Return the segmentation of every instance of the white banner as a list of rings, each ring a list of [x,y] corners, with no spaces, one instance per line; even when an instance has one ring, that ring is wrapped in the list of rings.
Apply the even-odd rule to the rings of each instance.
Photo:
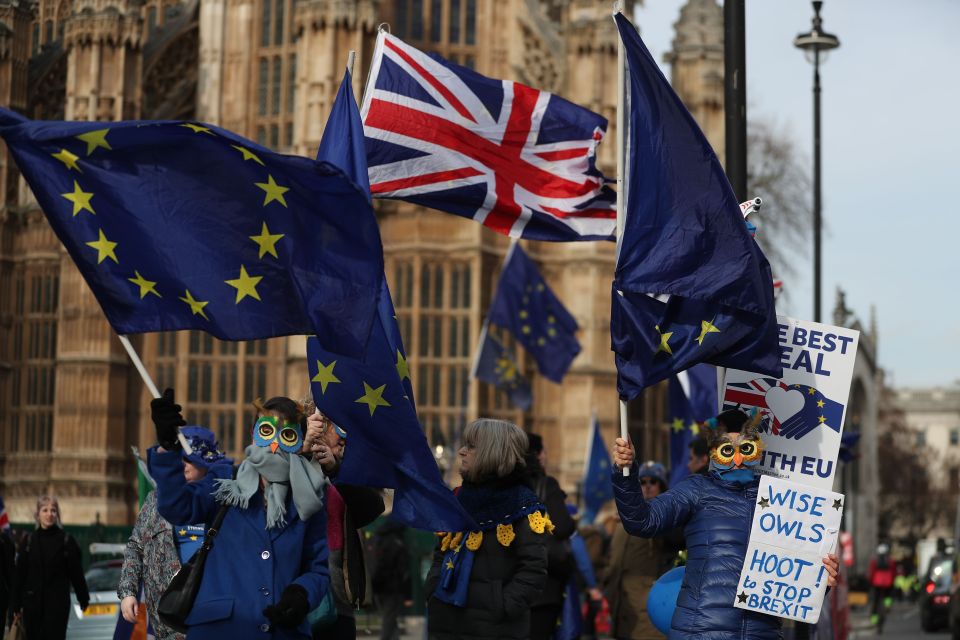
[[[779,379],[741,370],[727,369],[725,377],[722,398],[724,410],[738,407],[748,411],[756,406],[764,415],[761,429],[765,452],[758,469],[760,473],[825,489],[832,488],[855,361],[859,332],[854,330],[778,316],[781,359],[784,369],[783,377]]]
[[[830,491],[766,476],[760,481],[749,543],[733,606],[771,615],[812,623],[818,620],[827,584],[827,574],[821,559],[836,549],[845,496]]]

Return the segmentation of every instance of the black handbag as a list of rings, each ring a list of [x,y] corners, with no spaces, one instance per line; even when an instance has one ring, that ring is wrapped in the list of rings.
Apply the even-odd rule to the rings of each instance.
[[[175,575],[159,600],[157,608],[158,617],[162,623],[180,633],[186,633],[188,629],[186,619],[192,609],[201,584],[205,562],[216,536],[229,509],[229,505],[222,505],[206,533],[201,547],[192,557]]]

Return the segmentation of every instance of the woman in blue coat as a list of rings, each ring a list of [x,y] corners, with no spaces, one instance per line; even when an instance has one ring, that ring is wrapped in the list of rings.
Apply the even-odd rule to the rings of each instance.
[[[746,554],[760,478],[754,470],[762,456],[762,441],[757,430],[757,420],[750,420],[738,409],[719,414],[707,436],[710,447],[710,474],[692,475],[666,492],[648,501],[644,500],[639,486],[632,445],[621,438],[617,438],[614,450],[614,495],[624,528],[629,534],[642,537],[658,536],[676,527],[683,527],[688,549],[686,571],[671,624],[669,638],[691,640],[773,640],[781,637],[781,618],[733,607],[737,585]],[[835,555],[823,559],[829,576],[828,585],[835,585],[838,565]],[[624,477],[620,469],[634,466],[629,476]]]
[[[212,522],[222,505],[230,505],[208,557],[199,592],[187,620],[189,640],[244,638],[311,638],[307,613],[319,605],[329,587],[328,556],[326,541],[326,518],[322,503],[324,475],[299,456],[305,419],[295,402],[287,398],[274,398],[263,404],[254,427],[254,443],[248,446],[235,478],[215,466],[201,482],[187,484],[184,479],[176,429],[184,423],[170,389],[150,404],[160,446],[149,450],[150,473],[157,482],[157,509],[167,521],[187,523]]]

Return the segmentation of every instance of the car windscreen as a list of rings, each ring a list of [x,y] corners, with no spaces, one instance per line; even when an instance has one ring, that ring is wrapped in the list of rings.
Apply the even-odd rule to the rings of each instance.
[[[121,565],[102,565],[100,566],[92,566],[85,575],[89,592],[116,591],[121,575]]]
[[[950,585],[953,568],[953,563],[952,559],[946,558],[932,560],[929,569],[927,579],[936,585],[937,590],[944,589],[948,589]]]

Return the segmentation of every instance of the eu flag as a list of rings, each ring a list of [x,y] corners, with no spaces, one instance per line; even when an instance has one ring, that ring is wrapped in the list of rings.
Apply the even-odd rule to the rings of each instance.
[[[474,377],[495,386],[507,394],[512,404],[525,411],[529,409],[532,403],[532,396],[529,382],[519,371],[513,356],[507,348],[489,332],[485,331],[481,344],[474,373]]]
[[[584,476],[583,489],[583,518],[585,523],[592,523],[603,504],[613,499],[613,488],[610,479],[610,473],[611,465],[608,453],[600,433],[599,422],[594,414],[591,423],[590,443]]]
[[[445,484],[417,417],[409,368],[389,290],[384,279],[378,300],[374,322],[363,358],[344,357],[325,349],[315,337],[308,338],[307,359],[313,397],[318,408],[348,432],[349,444],[338,479],[348,484],[395,488],[392,517],[409,526],[429,530],[462,531],[473,527],[471,519]],[[346,74],[326,126],[318,156],[340,168],[359,184],[367,185],[365,156],[356,154],[355,142],[363,139],[362,127]]]
[[[411,527],[436,531],[464,531],[474,526],[454,495],[445,485],[415,412],[407,362],[401,345],[390,338],[391,334],[399,336],[389,293],[384,282],[377,318],[363,359],[341,356],[323,349],[315,337],[307,338],[307,357],[313,397],[319,410],[347,431],[349,442],[338,479],[347,484],[395,488],[392,517]]]
[[[701,362],[781,376],[771,273],[768,262],[748,232],[735,197],[720,164],[704,135],[665,79],[631,23],[620,13],[615,18],[626,50],[630,79],[629,148],[626,184],[626,220],[620,243],[612,297],[611,330],[618,371],[618,389],[622,398],[632,398],[644,388]]]
[[[669,486],[673,486],[689,474],[687,463],[690,442],[697,436],[703,422],[717,413],[717,380],[715,367],[705,364],[699,364],[686,371],[671,376],[668,389],[668,416],[670,431],[670,462],[671,466]]]
[[[510,331],[537,363],[539,371],[550,380],[559,383],[581,348],[576,336],[578,328],[576,321],[550,289],[534,264],[518,245],[514,243],[504,265],[488,316],[490,322]]]
[[[344,353],[361,354],[374,318],[383,275],[382,246],[374,214],[365,193],[333,166],[310,159],[277,154],[221,128],[189,122],[58,122],[32,121],[0,108],[0,132],[52,226],[92,290],[112,327],[120,334],[189,329],[202,330],[229,341],[317,333],[329,349]]]
[[[354,97],[351,74],[346,70],[333,104],[318,149],[317,160],[328,162],[339,168],[369,195],[370,191],[363,127],[358,107]]]

